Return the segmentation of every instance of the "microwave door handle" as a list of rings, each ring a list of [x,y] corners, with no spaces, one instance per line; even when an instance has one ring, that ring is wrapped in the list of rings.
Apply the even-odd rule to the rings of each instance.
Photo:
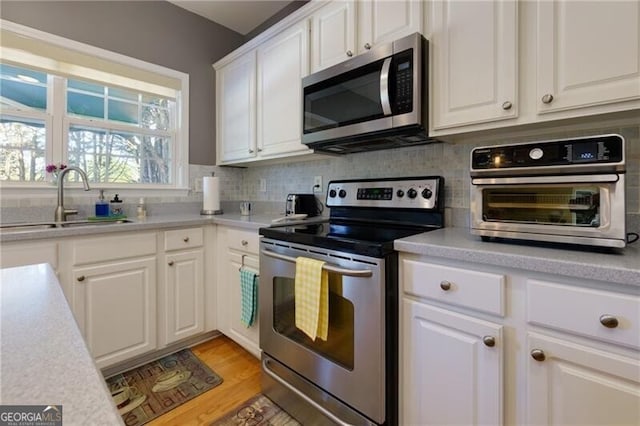
[[[392,57],[389,57],[384,60],[381,71],[380,78],[380,98],[383,111],[384,115],[388,116],[392,114],[389,96],[389,75]]]
[[[610,215],[611,211],[610,194],[609,188],[604,187],[600,189],[601,193],[599,198],[601,203],[600,208],[600,223],[599,228],[609,228],[611,219]]]
[[[352,269],[342,268],[338,266],[327,263],[323,264],[323,269],[332,272],[345,276],[360,277],[372,277],[372,271],[365,269]],[[271,251],[267,250],[261,250],[261,253],[265,256],[288,262],[294,263],[296,262],[296,258]]]

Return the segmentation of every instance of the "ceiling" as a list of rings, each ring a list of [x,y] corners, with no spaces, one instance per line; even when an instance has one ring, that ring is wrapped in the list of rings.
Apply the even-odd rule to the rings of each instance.
[[[243,35],[246,35],[291,2],[291,0],[278,1],[272,0],[253,1],[247,0],[237,0],[233,1],[221,0],[166,0],[176,5],[226,27]]]

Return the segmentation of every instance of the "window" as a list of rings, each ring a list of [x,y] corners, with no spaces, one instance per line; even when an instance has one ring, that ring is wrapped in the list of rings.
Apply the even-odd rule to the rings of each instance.
[[[43,33],[2,20],[4,28],[8,24],[20,37],[2,28],[3,57],[0,66],[0,182],[3,187],[31,185],[45,185],[49,177],[46,172],[47,164],[60,163],[79,167],[86,171],[91,183],[97,183],[104,187],[132,188],[145,187],[173,189],[186,187],[188,168],[187,106],[188,75],[50,35],[44,40]],[[52,59],[60,49],[60,44],[65,45],[64,55]],[[52,37],[57,49],[46,49]],[[31,44],[24,41],[25,32],[31,37]],[[77,179],[72,173],[68,178]]]

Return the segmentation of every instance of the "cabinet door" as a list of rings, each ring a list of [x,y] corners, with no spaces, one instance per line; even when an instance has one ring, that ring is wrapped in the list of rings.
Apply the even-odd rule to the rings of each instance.
[[[333,1],[314,13],[312,17],[312,46],[311,50],[312,72],[318,71],[346,60],[356,54],[355,23],[355,1]]]
[[[537,103],[539,113],[631,100],[640,98],[640,1],[573,1],[539,0],[537,6]]]
[[[204,269],[202,248],[197,250],[176,252],[165,256],[165,285],[163,298],[165,313],[164,317],[165,323],[165,345],[204,331],[204,282],[203,275]]]
[[[422,32],[423,12],[423,2],[412,0],[371,0],[369,1],[358,1],[358,53],[363,53],[377,44],[394,40],[416,32]]]
[[[225,162],[254,157],[256,153],[256,52],[251,51],[222,68],[216,71],[217,113],[218,162]]]
[[[517,3],[511,0],[503,1],[469,1],[447,0],[430,3],[430,30],[431,72],[430,79],[431,95],[430,104],[434,129],[439,129],[517,117],[517,18]]]
[[[532,333],[528,337],[528,352],[539,351],[536,356],[540,360],[535,360],[531,355],[528,360],[528,393],[527,424],[582,425],[640,425],[640,362],[637,356],[633,359],[546,336]]]
[[[241,314],[241,291],[239,270],[243,265],[258,274],[259,268],[259,263],[258,258],[254,256],[233,251],[228,251],[227,274],[226,288],[227,292],[225,300],[221,302],[226,305],[228,324],[227,336],[258,357],[260,356],[259,343],[259,327],[258,316],[256,312],[256,320],[249,328],[240,322]]]
[[[258,118],[258,150],[260,156],[266,157],[298,151],[311,151],[301,143],[302,125],[302,90],[301,79],[308,73],[309,51],[309,27],[308,20],[304,20],[267,41],[258,48],[258,106],[257,110]]]
[[[136,260],[114,262],[75,268],[72,274],[72,305],[76,320],[98,367],[102,368],[147,352],[156,348],[156,257],[149,257]]]
[[[478,319],[409,300],[404,298],[403,330],[402,341],[403,360],[401,364],[402,412],[402,424],[432,424],[497,425],[502,423],[502,395],[503,391],[502,370],[503,349],[502,338],[502,326]]]

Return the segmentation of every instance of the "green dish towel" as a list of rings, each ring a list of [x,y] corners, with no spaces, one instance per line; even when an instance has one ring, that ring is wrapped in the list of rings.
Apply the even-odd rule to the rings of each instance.
[[[241,302],[241,323],[247,327],[250,327],[255,321],[257,314],[258,301],[257,298],[257,285],[258,275],[250,270],[243,267],[240,270]]]

